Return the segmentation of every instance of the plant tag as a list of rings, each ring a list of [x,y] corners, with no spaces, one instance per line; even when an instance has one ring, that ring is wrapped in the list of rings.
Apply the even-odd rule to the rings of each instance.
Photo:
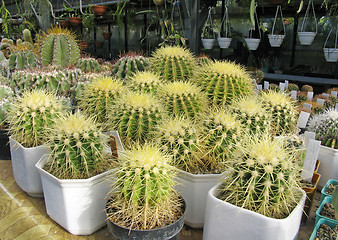
[[[268,81],[264,81],[264,89],[268,89],[269,87],[269,82]]]
[[[110,136],[110,144],[112,155],[112,156],[114,159],[118,159],[119,154],[118,156],[118,154],[117,141],[115,136],[111,135]]]
[[[331,91],[331,95],[335,97],[337,97],[337,91]]]
[[[336,103],[335,109],[338,109],[338,103]]]
[[[305,146],[308,147],[308,144],[310,139],[315,140],[315,138],[316,134],[313,132],[305,131],[304,136],[305,134]]]
[[[325,100],[323,99],[318,98],[317,100],[317,104],[318,103],[322,106],[324,106]]]
[[[255,94],[258,95],[259,94],[259,90],[258,89],[254,89]]]
[[[312,178],[319,152],[321,141],[310,139],[307,147],[306,154],[303,167],[301,176],[302,178],[303,179],[308,182],[311,182]]]
[[[310,115],[311,114],[303,111],[301,111],[301,112],[298,119],[297,126],[299,128],[305,128]]]
[[[285,90],[285,83],[279,83],[279,87],[282,94]]]
[[[314,92],[307,92],[307,99],[311,101],[313,98]]]
[[[259,85],[258,83],[257,88],[260,92],[262,89],[262,85],[260,84]]]
[[[285,89],[289,88],[288,87],[289,81],[287,80],[285,80]]]
[[[312,107],[312,104],[305,103],[303,104],[304,108],[305,108],[311,111]]]
[[[291,91],[291,96],[295,101],[297,98],[297,91],[293,91],[295,90]]]
[[[322,93],[322,96],[326,98],[329,98],[330,95],[326,93]]]

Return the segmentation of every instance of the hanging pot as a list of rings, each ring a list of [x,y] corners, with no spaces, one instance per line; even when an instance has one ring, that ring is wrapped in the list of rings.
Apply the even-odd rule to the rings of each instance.
[[[301,45],[307,45],[305,46],[311,45],[316,35],[316,32],[298,32],[298,37]]]
[[[272,34],[268,34],[269,42],[272,48],[273,47],[280,47],[285,37],[285,35],[278,35]]]
[[[69,17],[68,22],[69,20],[69,23],[73,26],[77,26],[81,24],[82,22],[82,18],[78,17]]]
[[[230,46],[232,39],[233,38],[223,38],[219,37],[217,38],[218,42],[220,48],[228,48]]]
[[[231,35],[231,29],[229,21],[228,10],[227,5],[225,5],[225,10],[224,15],[221,22],[217,40],[220,48],[227,48],[230,46],[232,39],[233,38],[229,38],[228,35]],[[224,22],[225,20],[225,36],[223,37],[221,37],[222,25],[223,27]]]
[[[101,16],[105,13],[107,9],[106,6],[99,5],[96,5],[92,6],[92,9],[95,15],[100,16]]]
[[[338,60],[338,48],[335,46],[338,46],[338,29],[336,30],[334,46],[336,47],[332,48],[327,48],[326,45],[328,41],[332,31],[332,29],[331,29],[328,35],[324,44],[324,48],[323,49],[325,58],[327,62],[337,62]]]
[[[250,51],[251,50],[257,50],[258,47],[261,40],[262,39],[249,38],[245,38],[245,41]]]
[[[215,34],[212,21],[211,14],[211,7],[209,7],[208,18],[207,16],[206,24],[203,29],[202,36],[201,40],[202,40],[203,47],[206,49],[212,49],[215,41]],[[212,31],[212,34],[213,38],[210,38],[211,33]],[[205,37],[210,37],[208,38],[203,38]],[[207,33],[205,33],[206,31],[207,28]],[[208,32],[209,31],[211,32]]]
[[[212,49],[215,41],[215,39],[203,39],[202,37],[201,41],[202,40],[203,47],[206,49]]]

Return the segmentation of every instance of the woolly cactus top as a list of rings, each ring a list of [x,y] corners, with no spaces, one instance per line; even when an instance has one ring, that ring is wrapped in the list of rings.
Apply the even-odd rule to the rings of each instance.
[[[295,101],[290,97],[286,95],[279,92],[273,91],[268,91],[266,92],[260,92],[262,93],[260,97],[263,101],[268,103],[272,105],[273,106],[286,106],[295,107]]]
[[[173,57],[186,58],[192,61],[195,61],[194,57],[190,50],[177,46],[164,46],[166,47],[162,47],[156,50],[152,57],[155,58]]]
[[[211,62],[203,67],[202,69],[199,69],[203,72],[212,72],[223,75],[228,76],[228,75],[243,78],[250,82],[252,82],[252,80],[250,76],[241,65],[228,61],[214,61],[216,62]]]
[[[185,95],[189,94],[194,95],[200,95],[201,93],[201,89],[192,83],[188,82],[178,81],[180,82],[175,82],[169,83],[163,86],[161,90],[161,92],[163,92],[170,95]]]
[[[251,97],[245,97],[235,101],[232,105],[232,107],[240,112],[244,113],[251,117],[252,116],[256,115],[261,116],[267,113],[264,107],[261,102],[259,102],[257,98]]]
[[[212,121],[217,125],[221,124],[223,129],[223,125],[224,127],[225,125],[226,129],[236,128],[240,128],[241,127],[241,123],[238,121],[236,119],[231,113],[222,108],[218,109],[214,109],[211,111],[209,113],[208,119],[204,120],[204,123],[207,125]],[[217,129],[217,127],[216,125],[216,129]],[[218,128],[222,128],[220,127],[218,127]]]
[[[94,93],[97,92],[101,91],[104,92],[109,92],[113,94],[116,99],[118,93],[124,89],[123,85],[124,84],[115,78],[110,77],[106,76],[97,76],[92,82],[88,84],[88,91],[90,91]]]
[[[143,93],[128,92],[128,93],[120,97],[122,98],[118,99],[118,103],[123,104],[127,106],[131,106],[134,108],[149,109],[156,108],[161,109],[161,107],[158,100],[153,96],[151,94]]]
[[[150,71],[139,71],[134,74],[129,78],[128,83],[129,87],[133,90],[136,91],[138,90],[142,92],[151,92],[156,90],[162,83],[158,74]]]

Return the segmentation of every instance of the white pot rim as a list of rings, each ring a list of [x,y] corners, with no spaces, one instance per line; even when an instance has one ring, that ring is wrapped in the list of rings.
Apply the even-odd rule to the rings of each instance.
[[[40,145],[35,147],[31,147],[27,148],[23,146],[22,145],[21,143],[17,141],[11,136],[9,136],[9,140],[13,142],[15,146],[16,147],[20,147],[24,149],[30,149],[34,150],[32,149],[43,148],[48,148],[48,146],[46,145]]]
[[[215,180],[215,178],[221,178],[225,177],[228,173],[228,171],[225,171],[221,173],[207,174],[195,174],[191,173],[178,169],[177,172],[178,172],[177,176],[186,179],[191,180],[195,182],[216,181]]]
[[[245,41],[250,42],[260,42],[261,40],[262,39],[250,38],[245,38]]]

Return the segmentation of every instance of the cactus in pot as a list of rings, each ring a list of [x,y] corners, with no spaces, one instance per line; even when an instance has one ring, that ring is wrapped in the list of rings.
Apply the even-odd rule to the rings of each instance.
[[[176,221],[183,214],[182,209],[183,204],[178,195],[174,189],[174,179],[175,174],[174,169],[170,164],[171,159],[170,156],[162,152],[159,148],[148,143],[141,145],[135,145],[123,155],[123,158],[117,172],[117,180],[115,184],[113,194],[110,200],[107,204],[106,210],[109,220],[122,227],[129,229],[132,235],[132,230],[149,230],[164,227]]]
[[[210,104],[218,106],[226,104],[230,104],[232,101],[238,97],[252,95],[254,87],[253,82],[249,74],[245,71],[243,67],[239,65],[232,62],[226,61],[215,61],[215,62],[205,65],[197,71],[194,77],[198,84],[202,86],[202,88],[205,92]]]
[[[193,73],[197,66],[197,62],[190,50],[177,46],[165,46],[160,48],[155,51],[150,59],[150,69],[155,72],[159,74],[165,82],[184,81],[190,79]]]
[[[159,75],[153,72],[149,71],[141,71],[134,73],[128,80],[127,85],[130,89],[136,92],[139,91],[139,92],[152,93],[156,93],[158,89],[162,84],[162,80],[161,80]]]
[[[138,71],[144,71],[147,67],[149,64],[149,59],[140,54],[131,51],[126,54],[121,56],[120,57],[115,63],[113,66],[112,73],[114,76],[115,74],[117,78],[122,79],[127,79],[134,73]]]

